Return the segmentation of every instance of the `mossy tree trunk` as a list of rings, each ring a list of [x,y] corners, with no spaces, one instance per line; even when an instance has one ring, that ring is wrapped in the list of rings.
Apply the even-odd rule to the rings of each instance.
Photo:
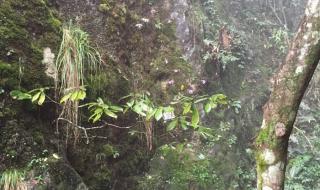
[[[320,57],[320,0],[309,0],[306,9],[305,14],[300,25],[297,33],[290,47],[286,58],[281,66],[279,71],[274,78],[273,90],[268,101],[264,107],[263,122],[256,140],[257,182],[258,190],[280,190],[284,189],[285,172],[287,161],[288,142],[293,126],[301,100],[316,68],[318,64]]]

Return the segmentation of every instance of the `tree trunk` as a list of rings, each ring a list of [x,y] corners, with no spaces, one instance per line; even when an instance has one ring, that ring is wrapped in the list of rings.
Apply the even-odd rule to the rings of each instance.
[[[258,190],[280,190],[284,189],[285,172],[287,163],[287,158],[288,142],[293,126],[301,100],[316,68],[318,64],[320,57],[320,0],[309,0],[306,9],[305,14],[300,25],[297,33],[290,47],[286,58],[280,68],[279,72],[274,78],[273,91],[270,96],[269,100],[264,107],[263,120],[262,125],[256,140],[257,185]]]

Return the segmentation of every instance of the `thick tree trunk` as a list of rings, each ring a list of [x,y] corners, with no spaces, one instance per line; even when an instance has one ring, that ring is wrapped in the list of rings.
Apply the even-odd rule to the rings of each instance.
[[[285,172],[287,161],[287,154],[288,142],[302,97],[317,66],[320,58],[320,0],[309,0],[306,8],[305,15],[301,23],[298,31],[292,43],[287,56],[274,80],[273,89],[269,100],[264,107],[263,122],[259,133],[256,140],[257,184],[258,190],[282,190],[284,187]]]

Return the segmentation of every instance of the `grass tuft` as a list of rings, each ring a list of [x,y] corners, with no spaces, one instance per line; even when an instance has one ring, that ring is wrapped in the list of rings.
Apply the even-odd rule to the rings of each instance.
[[[87,75],[94,75],[98,72],[100,65],[101,61],[101,57],[98,51],[90,45],[89,41],[89,37],[87,33],[82,30],[78,27],[70,23],[68,26],[63,27],[63,33],[62,40],[59,51],[56,61],[56,65],[58,73],[58,77],[56,81],[59,81],[57,87],[56,87],[62,97],[71,92],[80,90],[85,84],[85,80]],[[69,128],[72,129],[74,138],[76,143],[79,136],[79,130],[74,126],[78,126],[79,118],[79,103],[77,100],[75,101],[68,100],[64,105],[60,116],[70,121],[72,123],[67,124],[67,140],[69,136]]]
[[[23,180],[24,180],[24,172],[14,169],[10,170],[8,170],[4,171],[1,175],[0,182],[0,189],[5,190],[27,190],[27,187]]]

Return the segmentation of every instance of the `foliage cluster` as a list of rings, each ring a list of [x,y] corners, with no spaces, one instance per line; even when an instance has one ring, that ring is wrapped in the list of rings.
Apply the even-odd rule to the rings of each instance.
[[[144,180],[140,181],[140,188],[143,189],[172,189],[172,190],[196,188],[205,189],[211,189],[209,188],[219,189],[223,186],[223,182],[216,170],[217,163],[213,163],[214,161],[206,156],[200,152],[196,152],[192,147],[194,145],[188,144],[183,143],[179,144],[165,145],[160,147],[158,155],[152,162],[153,167],[150,172],[144,178]]]

